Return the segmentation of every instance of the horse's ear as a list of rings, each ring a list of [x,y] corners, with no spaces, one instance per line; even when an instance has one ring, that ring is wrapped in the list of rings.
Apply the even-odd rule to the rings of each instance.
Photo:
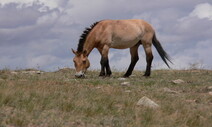
[[[76,52],[73,48],[72,51],[76,56],[77,54],[77,50]]]
[[[83,53],[84,56],[87,56],[87,50],[84,50]]]

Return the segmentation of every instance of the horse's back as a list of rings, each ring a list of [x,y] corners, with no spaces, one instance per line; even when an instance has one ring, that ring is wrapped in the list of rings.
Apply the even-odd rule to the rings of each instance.
[[[148,32],[149,32],[153,33],[154,31],[150,24],[143,20],[137,19],[131,19],[127,20],[104,20],[99,23],[96,29],[99,41],[105,41],[105,40],[107,41],[102,43],[107,43],[109,44],[111,48],[115,48],[122,49],[131,47],[138,43],[144,35]]]
[[[152,27],[149,23],[144,20],[140,19],[129,19],[125,20],[102,20],[99,24],[106,26],[104,27],[112,25],[114,29],[116,29],[120,27],[123,29],[123,28],[127,28],[128,27],[132,29],[135,28],[146,29],[154,31]]]

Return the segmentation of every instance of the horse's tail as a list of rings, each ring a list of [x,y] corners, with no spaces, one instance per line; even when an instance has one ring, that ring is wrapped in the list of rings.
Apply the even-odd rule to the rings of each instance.
[[[170,68],[169,63],[168,65],[167,60],[171,63],[172,63],[169,56],[165,51],[158,40],[157,39],[155,34],[154,32],[153,39],[152,40],[153,44],[158,52],[162,59],[169,68]]]

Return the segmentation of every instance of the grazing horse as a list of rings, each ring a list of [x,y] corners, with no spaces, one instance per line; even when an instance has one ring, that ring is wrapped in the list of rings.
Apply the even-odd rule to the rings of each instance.
[[[128,20],[103,20],[95,23],[88,28],[85,29],[79,40],[77,51],[71,49],[75,56],[73,60],[75,66],[76,72],[75,77],[83,77],[87,69],[90,65],[88,58],[91,51],[95,48],[97,48],[101,55],[101,62],[100,60],[101,67],[101,71],[99,76],[109,76],[112,74],[110,69],[108,57],[109,49],[112,48],[119,49],[123,49],[130,48],[131,62],[127,71],[124,75],[124,77],[129,77],[132,73],[134,67],[139,59],[138,52],[139,45],[143,45],[144,50],[146,55],[146,63],[147,61],[146,70],[144,76],[150,76],[151,70],[151,66],[153,58],[151,46],[154,45],[165,64],[169,67],[167,60],[171,62],[169,57],[162,47],[160,43],[157,39],[155,34],[155,30],[153,28],[150,24],[143,20],[135,19]]]

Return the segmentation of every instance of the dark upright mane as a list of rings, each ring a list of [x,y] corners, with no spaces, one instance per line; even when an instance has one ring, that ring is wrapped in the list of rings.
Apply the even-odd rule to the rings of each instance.
[[[83,52],[84,43],[85,43],[87,37],[91,31],[99,22],[95,22],[95,23],[90,26],[91,27],[85,28],[85,29],[80,37],[78,46],[77,51],[78,52]]]

